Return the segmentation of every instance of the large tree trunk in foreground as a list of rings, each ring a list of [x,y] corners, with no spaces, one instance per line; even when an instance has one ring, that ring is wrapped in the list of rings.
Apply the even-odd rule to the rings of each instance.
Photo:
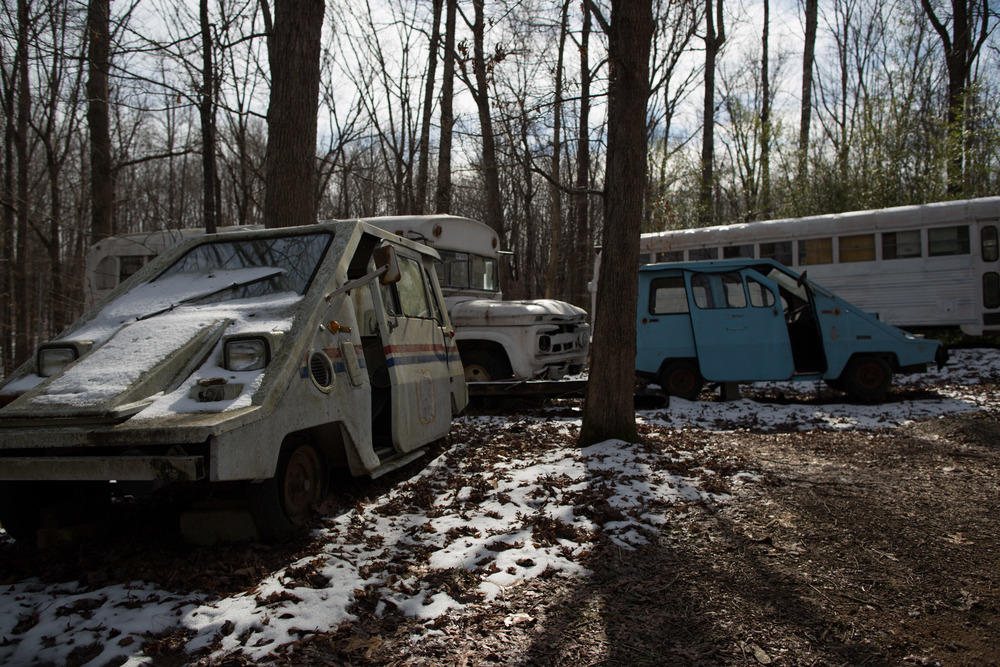
[[[609,37],[609,116],[605,192],[605,216],[602,271],[597,294],[597,311],[592,347],[590,375],[579,442],[584,446],[609,439],[637,441],[634,407],[636,328],[639,246],[647,166],[646,109],[649,92],[649,60],[653,23],[649,0],[613,0]]]

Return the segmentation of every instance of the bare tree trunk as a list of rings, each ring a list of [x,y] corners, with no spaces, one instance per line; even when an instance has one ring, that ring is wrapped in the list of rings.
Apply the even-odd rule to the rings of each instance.
[[[805,0],[805,41],[803,55],[799,138],[797,153],[797,175],[799,193],[805,192],[808,167],[808,157],[812,108],[812,93],[818,14],[818,0]]]
[[[649,58],[654,24],[649,0],[612,0],[608,55],[610,76],[608,94],[608,142],[605,183],[605,217],[603,247],[603,269],[598,288],[598,314],[595,322],[590,373],[579,443],[583,446],[610,439],[638,441],[633,400],[635,384],[636,321],[639,251],[638,242],[641,226],[647,164],[646,112],[649,93]]]
[[[282,0],[275,3],[274,22],[269,38],[269,52],[271,63],[271,90],[268,114],[268,137],[266,161],[264,217],[265,226],[269,228],[311,224],[317,221],[316,177],[317,116],[319,93],[321,32],[325,6],[324,0]]]
[[[556,293],[556,283],[558,279],[561,260],[562,204],[561,190],[558,184],[561,178],[561,157],[562,147],[561,128],[563,97],[563,59],[568,27],[568,15],[570,0],[566,0],[563,4],[559,34],[553,109],[553,128],[550,193],[551,209],[551,229],[549,261],[546,276],[544,293],[546,298],[553,298]]]
[[[3,225],[0,234],[0,369],[5,375],[13,368],[13,302],[12,298],[13,276],[13,255],[15,219],[13,203],[14,197],[14,140],[15,136],[14,113],[14,71],[8,72],[4,62],[3,67],[3,107],[5,120],[2,205],[0,215]]]
[[[478,113],[482,137],[482,161],[481,168],[485,192],[486,222],[502,239],[504,235],[503,212],[500,194],[499,171],[496,155],[496,141],[493,128],[490,106],[489,78],[484,43],[485,35],[484,12],[484,0],[473,0],[474,10],[474,22],[470,27],[473,32],[473,66],[475,82],[471,89]],[[491,64],[495,66],[495,59]]]
[[[706,6],[705,63],[704,82],[703,139],[701,156],[700,217],[702,224],[708,224],[714,220],[713,192],[714,182],[714,162],[715,86],[716,64],[717,58],[725,41],[725,35],[723,19],[723,0],[708,0]]]
[[[589,295],[585,289],[586,280],[582,276],[589,276],[593,265],[593,257],[589,219],[590,215],[590,179],[590,138],[589,134],[590,94],[591,75],[589,65],[589,41],[592,24],[592,19],[588,3],[583,4],[583,23],[581,31],[579,50],[580,58],[580,94],[579,105],[576,160],[576,193],[573,197],[573,260],[570,268],[571,276],[571,292],[575,304],[590,308]]]
[[[759,218],[767,220],[771,217],[770,157],[771,145],[771,123],[770,118],[771,108],[769,76],[769,0],[763,0],[763,17],[761,79],[762,90],[761,109],[761,191],[759,209]]]
[[[89,0],[87,16],[87,34],[89,43],[88,62],[88,81],[86,87],[88,106],[87,114],[91,140],[90,154],[91,166],[91,241],[95,242],[114,234],[114,175],[111,156],[108,79],[110,67],[110,11],[109,0]]]
[[[209,18],[208,0],[199,0],[202,43],[202,87],[199,104],[202,141],[203,190],[203,208],[204,224],[207,233],[215,233],[217,229],[216,211],[218,203],[216,157],[216,125],[215,98],[217,85],[215,80],[213,58],[213,43]]]
[[[429,58],[423,103],[420,138],[418,148],[419,152],[414,213],[423,214],[426,210],[429,165],[431,116],[432,112],[438,53],[440,45],[440,22],[442,10],[443,0],[433,0],[433,23],[429,48]]]
[[[453,127],[454,123],[453,104],[455,68],[455,39],[457,0],[446,0],[446,20],[443,62],[443,78],[441,96],[441,121],[437,184],[435,194],[435,211],[440,214],[450,213],[452,201],[452,179],[451,175]]]
[[[974,63],[989,34],[989,0],[951,0],[951,33],[939,18],[929,0],[920,0],[924,11],[939,36],[944,50],[948,81],[947,137],[948,163],[948,194],[953,197],[960,196],[965,189],[964,166],[964,133],[967,90]]]
[[[29,261],[27,244],[28,240],[29,192],[29,170],[28,135],[31,110],[31,91],[29,79],[28,54],[29,17],[27,0],[17,0],[18,25],[16,67],[17,93],[17,113],[15,146],[17,157],[16,218],[17,233],[14,262],[13,298],[14,308],[14,366],[18,365],[30,356],[28,342],[30,338],[30,300],[31,292],[28,288]]]

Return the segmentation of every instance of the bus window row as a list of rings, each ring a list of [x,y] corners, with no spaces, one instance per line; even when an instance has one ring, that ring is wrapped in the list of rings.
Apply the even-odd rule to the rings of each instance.
[[[970,225],[958,225],[918,230],[859,234],[797,240],[698,248],[652,253],[648,258],[654,262],[668,262],[747,258],[772,259],[787,266],[802,266],[926,257],[936,257],[971,254]],[[982,227],[980,234],[980,250],[983,261],[994,262],[1000,257],[997,226],[989,225]]]

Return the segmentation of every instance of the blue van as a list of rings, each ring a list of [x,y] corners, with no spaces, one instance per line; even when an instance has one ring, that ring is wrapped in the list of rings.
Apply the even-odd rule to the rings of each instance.
[[[863,401],[881,399],[891,384],[893,373],[923,372],[929,363],[946,364],[948,353],[939,341],[917,338],[862,311],[781,264],[769,259],[731,259],[725,260],[647,265],[640,268],[639,277],[636,371],[640,378],[657,383],[668,394],[691,400],[697,397],[705,381],[724,383],[787,380],[825,380],[828,385]]]

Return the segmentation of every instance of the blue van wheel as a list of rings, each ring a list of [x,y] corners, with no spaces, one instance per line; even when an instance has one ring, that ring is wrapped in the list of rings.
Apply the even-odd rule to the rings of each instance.
[[[861,356],[851,359],[839,379],[844,389],[850,396],[863,401],[871,401],[881,399],[890,387],[892,380],[892,371],[888,363],[880,357],[868,356]]]
[[[690,360],[673,361],[665,367],[659,377],[659,383],[664,392],[669,395],[688,400],[696,400],[701,392],[704,382],[696,363]]]

